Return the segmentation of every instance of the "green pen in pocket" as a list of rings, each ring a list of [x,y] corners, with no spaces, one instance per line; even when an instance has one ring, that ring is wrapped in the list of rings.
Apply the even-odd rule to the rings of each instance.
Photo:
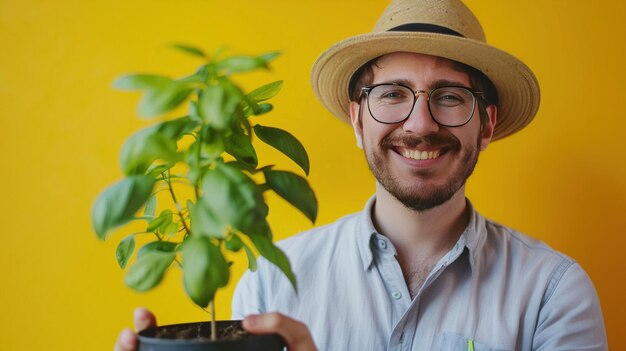
[[[467,351],[474,351],[474,344],[472,339],[469,339],[468,342],[468,346]]]

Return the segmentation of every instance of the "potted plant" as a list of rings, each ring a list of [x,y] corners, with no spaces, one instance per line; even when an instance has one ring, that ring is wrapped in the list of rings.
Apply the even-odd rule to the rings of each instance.
[[[173,267],[182,268],[184,289],[193,302],[202,308],[210,308],[211,322],[153,328],[140,334],[140,350],[158,350],[157,344],[164,344],[167,350],[282,350],[284,345],[278,336],[253,336],[233,341],[218,340],[219,330],[241,333],[237,321],[215,322],[214,299],[216,291],[226,285],[230,277],[230,265],[224,253],[244,251],[247,257],[249,269],[256,270],[256,252],[280,268],[296,289],[296,279],[285,254],[272,243],[272,234],[267,218],[269,209],[264,197],[264,192],[273,191],[294,206],[314,223],[317,215],[317,200],[306,179],[295,173],[275,169],[273,165],[259,167],[257,155],[252,142],[253,135],[288,156],[308,175],[309,161],[305,149],[297,139],[284,130],[253,123],[253,118],[271,111],[273,106],[266,101],[278,93],[283,81],[271,82],[246,94],[232,79],[232,75],[265,68],[279,54],[272,52],[256,56],[225,56],[222,50],[217,50],[210,55],[195,47],[177,44],[174,48],[204,61],[195,73],[178,79],[148,74],[125,75],[113,82],[116,89],[145,91],[138,108],[139,115],[148,118],[161,116],[183,105],[187,106],[187,114],[177,118],[165,118],[129,137],[121,149],[120,162],[125,178],[101,192],[92,209],[93,227],[99,238],[104,240],[113,229],[133,221],[145,221],[145,230],[128,235],[120,241],[116,251],[117,262],[123,270],[134,256],[125,276],[125,284],[137,291],[147,291],[159,284],[166,272]],[[148,236],[153,239],[135,251],[137,236]],[[188,340],[174,340],[170,338],[192,338]]]

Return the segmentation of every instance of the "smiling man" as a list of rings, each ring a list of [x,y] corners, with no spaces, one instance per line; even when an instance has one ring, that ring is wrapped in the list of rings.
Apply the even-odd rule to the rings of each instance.
[[[481,154],[491,142],[517,132],[531,122],[539,106],[539,86],[531,70],[518,59],[487,44],[480,23],[460,0],[395,0],[388,7],[371,33],[349,38],[331,47],[316,61],[311,76],[314,93],[332,114],[352,125],[359,145],[376,180],[376,191],[360,213],[345,216],[334,223],[297,235],[281,243],[298,278],[298,294],[277,268],[260,259],[257,273],[246,273],[238,285],[233,304],[234,318],[247,318],[243,325],[255,332],[277,331],[287,339],[290,351],[327,350],[494,350],[608,350],[600,304],[592,282],[577,262],[542,243],[481,216],[465,196],[465,184]],[[127,342],[132,346],[132,335],[128,330],[117,346]],[[151,321],[152,316],[141,310],[138,319]]]
[[[362,67],[360,71],[370,71],[369,77],[355,76],[362,95],[350,94],[356,98],[350,104],[351,120],[359,146],[363,148],[370,168],[376,179],[376,200],[372,207],[372,220],[377,230],[391,240],[397,252],[397,257],[411,296],[415,296],[434,265],[458,240],[460,234],[467,225],[468,217],[464,192],[465,183],[477,163],[479,152],[487,147],[491,139],[496,121],[496,107],[483,98],[484,93],[471,86],[469,75],[458,63],[444,58],[404,52],[382,56]]]
[[[488,44],[478,20],[460,0],[395,0],[385,10],[372,32],[343,40],[322,53],[313,67],[311,79],[315,94],[332,114],[352,125],[358,143],[376,180],[376,191],[362,212],[344,217],[335,222],[288,239],[281,244],[289,256],[299,280],[299,291],[297,295],[277,269],[263,262],[257,273],[246,273],[236,291],[233,309],[236,317],[276,311],[306,324],[318,348],[327,350],[608,350],[599,299],[589,278],[574,260],[523,234],[482,217],[465,197],[465,185],[481,153],[491,142],[520,131],[534,118],[539,106],[539,87],[533,72],[518,59]]]

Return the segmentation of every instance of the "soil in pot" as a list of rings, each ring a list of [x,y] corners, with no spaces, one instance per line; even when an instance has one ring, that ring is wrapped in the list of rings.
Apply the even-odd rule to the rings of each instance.
[[[210,341],[210,322],[203,322],[168,325],[150,328],[139,333],[139,351],[283,351],[285,347],[285,341],[277,334],[255,335],[247,333],[241,326],[241,321],[217,321],[218,340]]]

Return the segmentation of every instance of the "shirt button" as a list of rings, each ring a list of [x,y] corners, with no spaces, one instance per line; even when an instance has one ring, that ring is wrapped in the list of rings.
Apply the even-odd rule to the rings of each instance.
[[[401,298],[402,294],[398,291],[393,291],[391,295],[392,295],[393,298],[397,300]]]
[[[383,239],[379,239],[378,242],[379,248],[384,250],[385,248],[386,250],[387,245],[386,241]]]

